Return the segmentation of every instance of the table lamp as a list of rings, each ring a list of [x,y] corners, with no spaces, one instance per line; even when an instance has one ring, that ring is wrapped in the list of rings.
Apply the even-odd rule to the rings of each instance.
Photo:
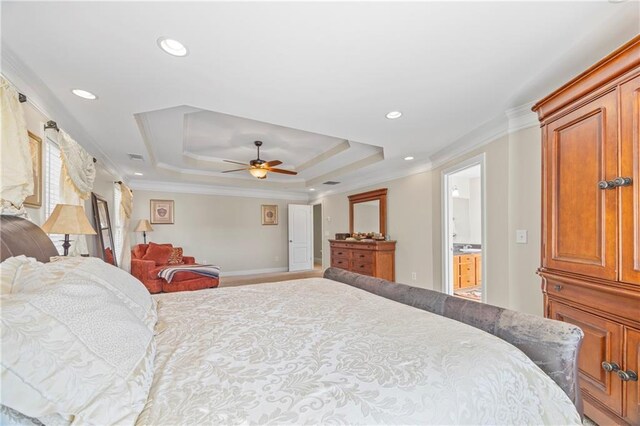
[[[67,256],[70,245],[69,234],[80,235],[95,235],[96,233],[86,217],[83,207],[77,205],[57,204],[52,213],[45,223],[41,227],[47,234],[65,234],[63,246],[64,250],[64,256]]]
[[[153,231],[153,229],[148,220],[144,219],[141,219],[138,223],[134,231],[137,232],[143,232],[144,244],[146,244],[146,232]]]

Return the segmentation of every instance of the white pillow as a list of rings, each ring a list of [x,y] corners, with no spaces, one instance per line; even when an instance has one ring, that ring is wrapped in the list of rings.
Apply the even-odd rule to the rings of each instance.
[[[107,263],[98,258],[92,257],[67,257],[57,261],[45,264],[41,276],[35,279],[46,280],[49,275],[54,281],[60,278],[61,274],[72,272],[106,288],[117,296],[141,320],[152,330],[157,322],[156,302],[142,283],[126,271]],[[36,284],[30,284],[30,288]]]
[[[20,276],[23,269],[31,269],[42,266],[42,264],[33,258],[29,258],[21,254],[20,256],[12,257],[5,259],[0,265],[0,294],[8,294],[13,292],[17,292],[23,290],[17,285],[20,281]]]
[[[133,424],[144,407],[153,375],[153,362],[155,355],[153,332],[113,290],[89,277],[87,272],[66,268],[60,279],[49,281],[38,286],[29,286],[29,291],[1,295],[2,321],[1,337],[2,353],[0,380],[2,388],[1,403],[27,416],[40,419],[59,418],[82,424]],[[51,263],[21,277],[27,282],[47,276],[43,272],[56,270]]]

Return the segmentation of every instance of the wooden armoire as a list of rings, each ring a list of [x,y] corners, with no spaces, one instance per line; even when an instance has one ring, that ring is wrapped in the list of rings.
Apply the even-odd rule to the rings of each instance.
[[[540,271],[546,316],[580,326],[585,335],[579,358],[580,382],[586,414],[600,424],[625,424],[640,425],[640,383],[638,377],[640,354],[640,36],[638,36],[536,104],[533,108],[538,114],[542,130],[542,255]]]

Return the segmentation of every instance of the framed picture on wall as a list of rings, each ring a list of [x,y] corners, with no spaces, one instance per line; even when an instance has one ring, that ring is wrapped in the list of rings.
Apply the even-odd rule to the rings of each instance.
[[[174,200],[150,200],[150,222],[153,224],[174,224]]]
[[[262,225],[278,225],[278,205],[261,205],[262,221]]]
[[[24,205],[28,207],[42,207],[42,139],[30,132],[28,132],[29,145],[31,156],[33,176],[34,185],[33,190],[33,194],[27,197],[24,201]]]

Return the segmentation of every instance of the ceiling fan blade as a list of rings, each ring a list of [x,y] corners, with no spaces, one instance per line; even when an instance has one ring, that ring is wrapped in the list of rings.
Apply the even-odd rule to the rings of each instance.
[[[236,164],[242,165],[245,166],[249,166],[249,164],[238,162],[230,160],[222,160],[225,162]]]
[[[278,160],[272,160],[274,161],[270,161],[263,164],[263,166],[270,167],[276,166],[282,164],[282,162]]]
[[[284,174],[293,175],[297,175],[297,172],[283,169],[271,168],[267,167],[266,169],[270,172],[280,173]]]
[[[242,168],[240,169],[235,169],[222,171],[221,173],[225,173],[241,171],[248,170],[251,168]]]

